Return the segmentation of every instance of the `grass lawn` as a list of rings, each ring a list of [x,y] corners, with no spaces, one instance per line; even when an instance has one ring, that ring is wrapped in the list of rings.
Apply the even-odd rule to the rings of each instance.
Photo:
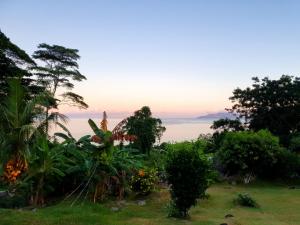
[[[185,224],[218,225],[225,222],[229,225],[300,225],[300,189],[290,189],[286,186],[276,184],[258,183],[246,186],[242,185],[235,186],[224,184],[213,185],[208,191],[210,198],[202,201],[194,208],[190,212],[191,218],[188,220],[179,220],[172,218],[167,218],[167,212],[166,205],[169,200],[168,191],[164,189],[157,193],[153,193],[150,197],[146,198],[146,205],[138,206],[136,200],[127,200],[123,205],[120,211],[114,212],[110,209],[116,206],[117,202],[111,202],[103,204],[97,204],[85,203],[70,207],[70,203],[63,203],[41,209],[35,211],[25,210],[14,210],[0,209],[0,225],[7,225],[84,225],[162,225]],[[259,204],[260,208],[254,209],[236,206],[232,203],[232,199],[239,193],[245,192],[249,193]],[[234,218],[224,219],[225,214],[233,214]]]

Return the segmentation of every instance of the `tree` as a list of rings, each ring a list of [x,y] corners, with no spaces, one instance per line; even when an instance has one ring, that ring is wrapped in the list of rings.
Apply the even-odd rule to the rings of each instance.
[[[243,90],[238,88],[233,91],[233,96],[229,98],[234,104],[231,109],[227,110],[233,113],[237,113],[240,117],[245,119],[245,123],[250,127],[248,128],[257,131],[261,129],[268,129],[274,134],[280,137],[282,143],[286,143],[288,136],[299,131],[300,127],[300,78],[286,75],[282,75],[279,80],[272,80],[266,77],[260,80],[256,77],[252,78],[254,85]]]
[[[26,93],[21,83],[20,79],[12,79],[9,83],[9,90],[8,95],[4,98],[0,108],[0,162],[3,163],[6,179],[13,182],[27,167],[27,158],[29,154],[29,144],[34,134],[37,130],[37,124],[34,124],[34,118],[36,118],[38,111],[38,104],[41,99],[37,97],[26,101],[25,98]],[[16,176],[12,176],[13,172]]]
[[[242,122],[238,119],[234,119],[234,120],[226,118],[225,119],[221,119],[214,121],[213,120],[213,125],[210,127],[215,130],[220,130],[221,132],[234,131],[243,131],[244,129]]]
[[[47,92],[43,92],[29,99],[25,99],[27,94],[25,87],[21,85],[21,79],[12,79],[7,83],[9,84],[8,95],[4,98],[2,103],[0,106],[0,162],[4,168],[5,176],[8,181],[13,181],[27,169],[27,161],[28,157],[32,152],[29,147],[34,141],[37,135],[44,135],[45,124],[58,121],[56,113],[51,113],[49,117],[45,120],[38,120],[42,112],[43,114],[43,107],[49,98]]]
[[[45,64],[42,66],[36,66],[33,68],[38,78],[38,82],[45,87],[54,100],[52,103],[46,106],[46,119],[49,115],[49,110],[56,108],[61,104],[67,104],[72,106],[76,106],[80,108],[87,108],[88,106],[84,101],[83,97],[70,91],[68,91],[74,88],[72,81],[81,81],[87,79],[78,70],[79,66],[77,62],[80,57],[77,49],[66,48],[62,46],[54,45],[50,45],[43,43],[38,46],[38,50],[33,53],[33,58],[41,61]],[[59,97],[57,93],[58,88],[64,88],[68,90],[63,92]],[[48,125],[46,128],[46,133],[48,133]]]
[[[27,91],[31,91],[31,93],[35,93],[39,92],[40,88],[34,84],[34,80],[32,79],[32,75],[27,68],[35,65],[35,63],[25,51],[21,49],[10,41],[0,29],[0,103],[8,93],[9,86],[8,81],[13,78],[20,78],[22,85],[28,89]]]
[[[135,112],[133,116],[128,117],[126,123],[124,127],[124,130],[130,135],[134,135],[138,138],[132,143],[133,147],[137,148],[143,152],[149,154],[150,150],[157,139],[159,140],[166,129],[166,128],[162,126],[162,122],[161,120],[157,118],[153,118],[152,115],[150,108],[148,106],[144,106],[139,110]]]
[[[206,151],[209,152],[213,152],[217,151],[220,147],[223,139],[225,136],[227,132],[237,131],[241,131],[245,130],[245,126],[244,125],[239,118],[233,119],[226,118],[224,119],[218,119],[220,120],[213,121],[213,126],[212,124],[211,129],[214,129],[215,131],[212,136],[211,141],[207,147]]]

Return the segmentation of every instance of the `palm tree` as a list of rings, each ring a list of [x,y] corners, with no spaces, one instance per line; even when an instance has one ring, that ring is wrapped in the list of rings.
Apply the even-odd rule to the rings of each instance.
[[[0,157],[1,161],[5,167],[5,177],[10,181],[14,181],[18,175],[20,175],[27,167],[27,159],[29,152],[28,145],[36,129],[34,125],[34,120],[35,112],[37,111],[36,106],[36,100],[30,100],[26,101],[26,93],[19,79],[14,79],[9,81],[9,93],[4,102],[0,107],[0,144],[1,148]]]
[[[0,105],[0,161],[4,170],[4,176],[8,182],[14,182],[18,176],[27,170],[27,160],[30,154],[29,146],[38,133],[43,135],[45,128],[45,124],[48,124],[48,121],[57,121],[61,114],[56,113],[50,114],[49,118],[40,118],[44,109],[44,105],[49,101],[49,97],[46,91],[33,98],[28,99],[28,93],[25,88],[21,84],[21,79],[11,79],[9,82],[9,92],[4,100],[2,105]]]

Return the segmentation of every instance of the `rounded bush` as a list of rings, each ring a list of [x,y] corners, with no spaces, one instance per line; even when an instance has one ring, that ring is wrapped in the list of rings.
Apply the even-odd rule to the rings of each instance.
[[[167,160],[166,167],[167,179],[171,189],[171,195],[172,201],[170,205],[172,205],[172,209],[170,212],[170,216],[181,217],[188,217],[188,210],[197,203],[197,199],[204,196],[206,190],[208,186],[207,175],[208,177],[209,167],[207,160],[204,156],[200,154],[198,150],[191,147],[191,145],[182,145],[169,152],[169,156]]]
[[[269,173],[272,166],[276,164],[278,155],[282,150],[279,144],[279,139],[266,130],[262,130],[257,132],[250,131],[232,132],[227,132],[223,139],[220,147],[216,155],[217,159],[221,164],[223,168],[226,175],[239,175],[243,176],[251,174],[253,175],[264,176]]]

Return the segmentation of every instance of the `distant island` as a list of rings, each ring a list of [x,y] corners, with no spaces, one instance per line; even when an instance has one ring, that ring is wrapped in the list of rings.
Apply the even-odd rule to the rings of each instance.
[[[226,118],[233,119],[236,117],[230,113],[226,112],[217,112],[219,113],[214,113],[208,114],[201,116],[200,116],[195,119],[212,119],[210,120],[214,119],[212,120],[220,119],[224,119]]]

